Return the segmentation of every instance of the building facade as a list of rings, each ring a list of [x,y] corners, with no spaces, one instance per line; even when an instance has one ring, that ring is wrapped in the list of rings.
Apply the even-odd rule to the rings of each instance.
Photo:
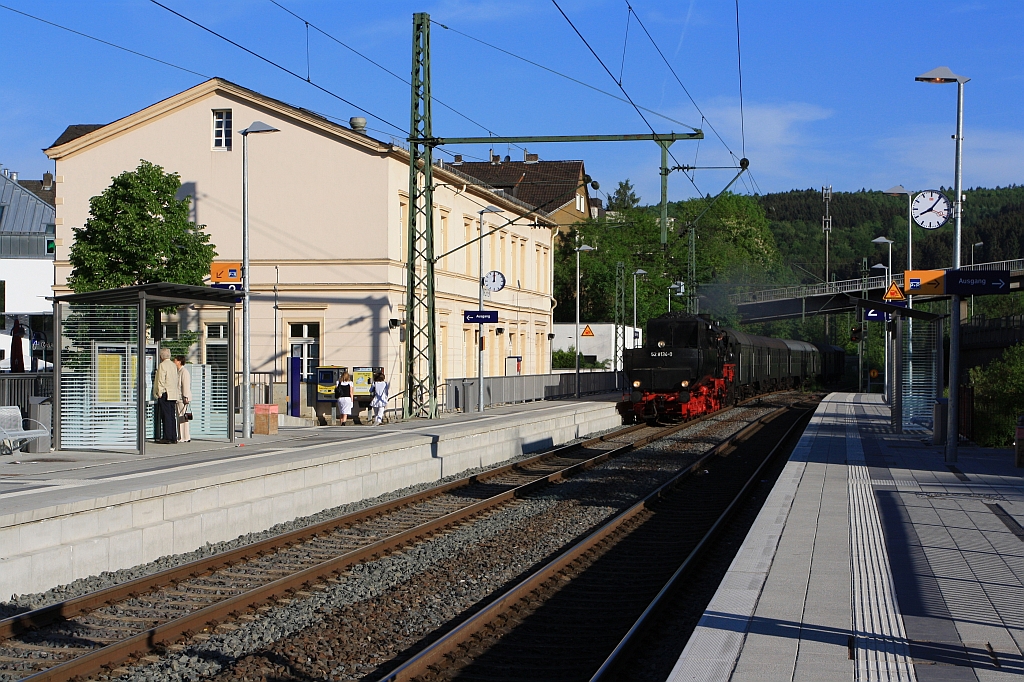
[[[46,153],[55,163],[57,244],[53,290],[66,292],[73,227],[83,227],[89,216],[89,199],[101,193],[116,175],[135,168],[143,158],[181,176],[181,196],[191,196],[194,222],[204,226],[218,252],[217,263],[242,260],[242,131],[256,120],[279,130],[249,139],[249,207],[252,308],[252,369],[284,382],[288,357],[301,357],[305,377],[310,378],[317,365],[384,367],[395,396],[402,391],[409,174],[408,153],[402,146],[368,137],[353,119],[354,129],[220,79],[212,79],[106,126],[71,126]],[[499,323],[485,326],[485,375],[503,375],[506,356],[523,356],[526,373],[549,371],[552,294],[552,243],[556,222],[514,198],[482,187],[454,169],[440,165],[433,169],[435,253],[441,255],[477,237],[481,209],[493,204],[504,212],[483,214],[484,230],[504,226],[484,240],[483,271],[500,270],[509,286],[485,300],[485,308],[499,311]],[[475,243],[438,260],[436,270],[438,379],[476,375],[477,325],[463,323],[463,311],[478,309],[478,249]],[[227,362],[225,314],[186,309],[165,322],[170,335],[189,329],[200,333],[194,360],[206,363]]]

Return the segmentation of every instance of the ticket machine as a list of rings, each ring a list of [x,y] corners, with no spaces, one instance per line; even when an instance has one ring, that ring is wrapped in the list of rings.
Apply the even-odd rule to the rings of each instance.
[[[341,376],[349,368],[342,366],[318,366],[316,372],[316,396],[314,408],[317,419],[321,425],[326,425],[334,415],[335,399],[335,388]]]

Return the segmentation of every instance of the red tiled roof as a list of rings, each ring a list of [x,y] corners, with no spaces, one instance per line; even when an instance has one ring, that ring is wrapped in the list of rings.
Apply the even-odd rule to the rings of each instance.
[[[584,162],[580,160],[565,161],[541,161],[530,163],[519,161],[507,161],[495,164],[484,162],[464,162],[457,167],[461,172],[476,178],[496,189],[500,189],[520,200],[549,213],[572,201],[584,174]]]

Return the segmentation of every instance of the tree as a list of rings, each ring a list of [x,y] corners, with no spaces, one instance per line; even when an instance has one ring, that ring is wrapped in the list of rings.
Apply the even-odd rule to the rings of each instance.
[[[104,192],[90,200],[90,217],[83,228],[73,228],[75,242],[70,251],[70,262],[73,268],[68,284],[74,292],[83,292],[158,282],[201,285],[217,252],[201,226],[189,220],[189,197],[180,200],[175,198],[181,186],[179,174],[166,172],[159,166],[142,159],[136,170],[121,172]]]
[[[637,208],[640,204],[640,200],[635,194],[633,186],[627,177],[627,179],[618,183],[618,186],[609,198],[607,208],[608,210],[619,211]]]

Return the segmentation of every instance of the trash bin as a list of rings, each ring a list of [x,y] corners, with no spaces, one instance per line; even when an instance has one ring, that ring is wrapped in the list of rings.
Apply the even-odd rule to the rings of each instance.
[[[30,429],[45,428],[52,434],[52,405],[50,397],[44,397],[30,396],[29,401],[29,419],[34,420],[25,427]],[[22,450],[31,453],[49,453],[51,449],[51,434],[30,441]],[[34,422],[40,422],[43,426],[41,427]]]
[[[1024,415],[1018,416],[1015,435],[1015,467],[1020,468],[1024,468]]]
[[[462,412],[473,412],[478,411],[479,399],[476,389],[477,381],[462,380],[461,385],[461,391],[459,397],[460,407]]]
[[[933,406],[933,445],[944,445],[946,441],[948,418],[948,398],[937,398]]]

